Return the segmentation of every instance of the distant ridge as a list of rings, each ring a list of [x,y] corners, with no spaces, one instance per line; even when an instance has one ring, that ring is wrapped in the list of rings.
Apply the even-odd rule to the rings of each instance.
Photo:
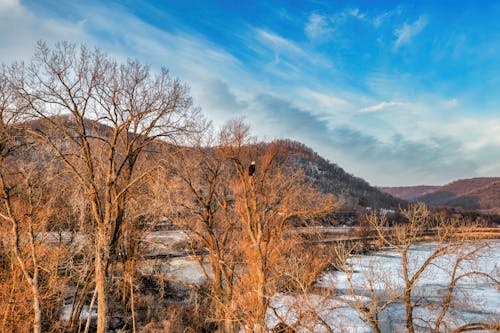
[[[406,200],[412,200],[426,194],[431,193],[439,189],[441,186],[418,185],[420,186],[412,186],[390,187],[381,187],[380,189],[384,192],[390,194],[395,197]]]
[[[479,177],[481,178],[461,179],[442,186],[419,186],[397,187],[382,187],[381,190],[394,196],[404,199],[414,201],[421,201],[433,207],[444,206],[451,207],[463,210],[472,210],[487,213],[500,213],[500,177]]]

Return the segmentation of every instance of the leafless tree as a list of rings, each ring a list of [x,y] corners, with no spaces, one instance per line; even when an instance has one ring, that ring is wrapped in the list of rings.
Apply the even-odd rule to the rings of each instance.
[[[255,332],[266,332],[265,320],[270,298],[279,288],[280,283],[290,267],[286,266],[287,259],[294,252],[292,247],[294,234],[288,232],[293,219],[310,219],[339,207],[337,201],[313,188],[294,165],[287,164],[286,149],[281,143],[256,144],[249,135],[249,128],[240,121],[232,121],[225,126],[211,146],[188,149],[183,153],[190,157],[182,158],[179,174],[186,187],[184,194],[176,196],[186,198],[183,206],[186,210],[180,215],[202,249],[207,251],[211,269],[209,297],[213,300],[216,307],[215,319],[223,324],[218,327],[224,332],[232,332],[245,329]],[[247,171],[253,160],[256,168],[254,173]]]
[[[353,296],[353,305],[375,332],[382,332],[380,324],[383,320],[384,313],[391,305],[401,302],[404,306],[404,326],[408,332],[415,332],[417,326],[423,326],[432,331],[452,330],[463,331],[479,327],[491,329],[498,326],[498,322],[482,322],[463,326],[451,323],[445,319],[451,308],[460,305],[457,297],[459,281],[470,278],[477,279],[499,286],[499,273],[498,268],[488,271],[474,268],[474,262],[480,259],[488,243],[475,239],[474,233],[469,232],[474,229],[474,225],[460,219],[432,215],[424,204],[416,204],[401,212],[407,219],[407,223],[391,226],[384,215],[374,213],[367,217],[372,229],[376,234],[376,245],[392,249],[401,257],[397,272],[387,272],[377,266],[368,265],[363,271],[363,286],[359,286],[359,281],[354,281],[354,268],[352,259],[345,258],[343,269],[346,273],[351,296]],[[430,300],[431,295],[427,295],[419,285],[424,277],[428,278],[437,271],[449,277],[445,287],[446,292],[442,296],[434,295],[440,299],[436,301]],[[432,241],[424,257],[415,255],[415,245],[427,241]],[[417,313],[428,310],[430,314],[425,319]]]
[[[10,224],[9,242],[13,258],[21,270],[26,281],[30,285],[32,294],[34,315],[33,326],[33,332],[41,332],[42,318],[42,312],[40,302],[39,279],[39,262],[38,254],[35,248],[35,239],[33,223],[36,207],[34,194],[33,178],[23,170],[13,170],[10,159],[15,151],[21,145],[16,142],[16,135],[19,130],[16,125],[19,115],[15,96],[6,74],[6,68],[2,66],[0,73],[0,219]],[[20,215],[17,205],[21,194],[26,194],[27,205]],[[28,254],[23,252],[22,235],[27,235],[30,250]],[[21,229],[22,219],[27,222],[28,229],[26,234]],[[16,173],[17,177],[12,175]]]
[[[138,171],[144,162],[146,151],[158,141],[178,142],[183,135],[199,130],[199,111],[192,107],[192,101],[188,94],[188,88],[176,79],[172,79],[167,71],[163,69],[152,75],[148,67],[135,61],[129,61],[119,64],[98,50],[91,51],[84,47],[78,49],[75,45],[63,42],[52,48],[41,42],[37,44],[36,52],[32,62],[27,65],[17,63],[13,67],[11,80],[24,111],[37,120],[38,124],[31,133],[45,143],[73,175],[75,183],[81,186],[90,205],[95,242],[95,276],[98,310],[98,332],[103,333],[107,327],[109,266],[115,260],[122,239],[127,211],[128,195],[132,187],[139,185],[144,178],[155,166]]]

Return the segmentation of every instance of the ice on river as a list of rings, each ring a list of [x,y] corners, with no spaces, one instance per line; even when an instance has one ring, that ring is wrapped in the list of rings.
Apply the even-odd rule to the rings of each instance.
[[[360,313],[350,306],[350,301],[346,298],[338,298],[334,299],[317,295],[296,296],[281,294],[276,294],[270,301],[269,308],[266,315],[266,325],[270,328],[274,328],[281,323],[285,323],[288,327],[294,327],[296,332],[304,333],[308,332],[323,333],[329,332],[328,327],[335,332],[340,332],[367,333],[372,332],[371,327],[360,319]]]
[[[498,321],[500,317],[500,287],[481,274],[470,274],[476,272],[489,274],[499,281],[500,275],[500,240],[450,245],[450,252],[433,259],[416,281],[412,293],[412,301],[420,304],[414,311],[415,323],[419,326],[421,331],[426,331],[426,327],[432,326],[443,308],[443,301],[447,294],[454,268],[458,261],[456,276],[465,275],[459,281],[452,295],[452,303],[444,318],[443,331],[448,331],[466,323],[486,321]],[[347,272],[327,272],[319,279],[318,285],[325,288],[332,288],[341,294],[369,296],[374,301],[396,300],[380,316],[381,327],[384,332],[393,332],[404,331],[404,305],[400,297],[405,287],[402,266],[402,255],[393,249],[382,251],[366,255],[353,256],[349,259]],[[411,278],[424,263],[442,245],[430,243],[412,246],[408,254],[409,277]],[[467,258],[459,261],[463,257]]]

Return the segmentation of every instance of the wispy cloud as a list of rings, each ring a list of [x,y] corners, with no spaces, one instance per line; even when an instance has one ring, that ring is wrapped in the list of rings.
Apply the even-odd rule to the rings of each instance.
[[[393,185],[431,183],[429,184],[443,183],[443,179],[452,179],[478,176],[478,166],[473,157],[464,153],[464,144],[455,137],[444,134],[423,139],[410,139],[400,134],[395,133],[383,139],[363,129],[355,128],[352,123],[338,123],[332,126],[328,120],[316,115],[311,109],[299,107],[288,98],[267,94],[258,94],[249,105],[249,120],[258,125],[252,129],[262,137],[291,137],[307,144],[324,156],[334,156],[334,161],[351,172],[362,175],[377,185]],[[390,172],[380,172],[380,170],[390,170]],[[498,147],[494,151],[499,152]]]
[[[347,13],[351,16],[361,20],[364,20],[366,18],[366,14],[361,12],[358,7],[353,9],[347,11]]]
[[[85,20],[73,22],[68,22],[52,18],[40,17],[26,9],[20,1],[14,0],[0,0],[0,49],[1,61],[9,62],[19,60],[28,60],[33,51],[33,48],[37,40],[42,39],[52,42],[63,40],[73,40],[83,42],[87,42],[91,39],[84,33],[85,25]]]
[[[374,17],[371,21],[371,22],[375,28],[379,28],[382,24],[389,20],[391,17],[399,15],[402,13],[402,8],[399,6],[394,9],[386,11]]]
[[[303,57],[307,54],[297,44],[292,41],[287,39],[272,32],[262,29],[255,29],[257,39],[270,48],[277,54],[286,53],[296,56]]]
[[[283,79],[304,79],[304,76],[307,76],[304,70],[323,68],[332,68],[331,63],[329,59],[316,51],[309,45],[303,45],[291,39],[286,38],[270,30],[259,28],[252,28],[253,33],[248,43],[253,50],[260,54],[260,61],[264,60],[269,56],[269,52],[272,52],[273,61],[266,64],[266,70]]]
[[[394,49],[396,49],[403,45],[408,43],[425,28],[428,22],[425,16],[421,16],[414,22],[410,24],[405,22],[402,26],[394,30],[394,34],[397,38],[394,44]]]
[[[312,90],[308,88],[302,90],[303,94],[310,98],[314,100],[321,106],[330,110],[339,111],[345,110],[346,108],[350,108],[350,103],[346,100],[342,98]]]
[[[11,10],[17,8],[15,7],[19,7],[19,1],[15,0],[3,0],[1,1],[0,2],[0,11],[2,11],[7,9]]]
[[[366,107],[360,110],[360,112],[365,113],[382,112],[380,111],[394,110],[400,107],[403,107],[408,106],[408,103],[389,101],[385,101],[374,105]]]
[[[350,19],[355,19],[363,21],[367,19],[367,15],[365,13],[361,12],[359,8],[354,8],[350,9],[347,9],[331,15],[314,13],[310,14],[304,28],[304,31],[307,37],[312,41],[323,41],[328,40],[339,27]]]
[[[324,16],[316,13],[312,13],[309,18],[304,30],[309,39],[314,40],[323,39],[327,37],[332,33],[333,29],[329,25],[328,19]]]
[[[367,19],[367,17],[366,13],[360,12],[362,11],[358,8],[353,8],[349,9],[346,9],[342,11],[338,12],[330,17],[330,21],[335,25],[340,25],[347,22],[350,19],[355,19],[363,21]]]

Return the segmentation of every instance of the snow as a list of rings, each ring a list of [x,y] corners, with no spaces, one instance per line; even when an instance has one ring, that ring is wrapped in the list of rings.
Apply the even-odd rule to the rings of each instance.
[[[336,332],[341,332],[366,333],[372,332],[371,328],[360,319],[360,313],[350,307],[349,303],[341,299],[334,299],[317,295],[294,296],[279,293],[275,295],[270,301],[269,308],[266,314],[266,325],[271,329],[282,322],[291,327],[295,327],[296,332],[304,333],[309,332],[319,333],[328,332],[326,325],[327,325]],[[315,315],[319,316],[319,320]]]
[[[404,287],[404,280],[401,271],[402,256],[395,249],[387,248],[371,254],[353,256],[348,259],[349,272],[326,272],[317,282],[317,286],[335,291],[335,296],[277,294],[272,297],[266,316],[266,323],[270,329],[282,322],[292,327],[298,332],[319,333],[328,331],[322,324],[326,324],[336,332],[372,332],[370,326],[362,320],[363,316],[355,307],[370,305],[376,298],[380,300],[395,298],[395,302],[388,306],[379,316],[382,332],[394,332],[405,331],[404,324],[405,309],[400,297]],[[434,260],[417,280],[412,296],[422,301],[422,306],[416,307],[414,312],[416,320],[418,331],[425,331],[426,322],[434,323],[441,309],[442,298],[447,294],[451,271],[458,256],[477,247],[481,247],[469,260],[465,260],[459,265],[458,274],[476,271],[492,274],[500,280],[500,239],[482,242],[472,243],[459,247],[452,246],[453,251]],[[189,235],[186,231],[174,230],[147,233],[142,242],[144,254],[152,257],[165,255],[169,258],[141,260],[140,271],[147,276],[159,274],[168,278],[190,284],[201,285],[206,282],[206,276],[196,260],[190,256],[172,257],[185,255],[184,247],[189,243]],[[446,332],[467,322],[490,321],[500,318],[500,289],[485,278],[477,276],[461,279],[453,295],[453,303],[446,315],[442,326]],[[439,245],[434,243],[413,245],[408,253],[410,274],[413,274]],[[89,241],[81,234],[64,233],[47,233],[38,236],[49,243],[74,243],[82,245]],[[85,320],[90,314],[93,319],[96,315],[95,309],[90,310],[87,305],[82,312],[81,318]],[[66,305],[62,310],[62,320],[69,320],[72,305]],[[204,263],[207,274],[211,275],[209,265]]]
[[[63,321],[68,322],[71,320],[71,315],[72,305],[70,304],[66,304],[68,305],[64,305],[61,311],[61,317]],[[80,315],[80,319],[83,320],[87,320],[89,316],[89,307],[88,305],[84,305],[82,311]],[[92,310],[91,317],[91,319],[97,319],[97,306],[94,306]]]
[[[189,235],[187,232],[179,230],[172,230],[168,231],[159,231],[146,233],[141,241],[142,246],[141,250],[142,254],[152,257],[157,256],[182,256],[186,254],[185,248],[189,248]]]
[[[205,275],[198,262],[190,257],[183,257],[179,258],[173,258],[166,260],[145,260],[140,263],[140,272],[144,275],[161,275],[175,282],[176,281],[189,284],[198,285],[203,285],[207,280]],[[206,263],[204,263],[204,267],[208,274],[211,275],[210,266]]]
[[[367,255],[353,256],[348,260],[349,272],[327,272],[318,280],[318,286],[333,289],[342,294],[350,295],[354,294],[384,300],[394,298],[395,302],[381,313],[381,324],[383,332],[404,331],[404,317],[405,309],[400,297],[404,289],[404,280],[402,274],[402,256],[393,249],[388,249]],[[458,267],[458,275],[470,272],[482,272],[490,274],[498,280],[500,276],[500,241],[495,240],[490,241],[461,244],[451,244],[452,251],[435,259],[431,263],[418,279],[412,292],[412,300],[419,300],[421,306],[415,307],[414,317],[424,319],[416,319],[415,323],[420,327],[420,331],[425,331],[426,322],[434,323],[442,309],[443,298],[447,295],[453,267],[456,261],[460,256],[473,250],[478,249],[470,259],[462,261]],[[446,314],[442,327],[447,331],[466,323],[483,321],[490,322],[500,319],[500,288],[485,277],[478,275],[473,275],[459,280],[452,297],[452,305]],[[436,249],[439,245],[430,243],[414,245],[408,253],[410,277],[423,263]]]

